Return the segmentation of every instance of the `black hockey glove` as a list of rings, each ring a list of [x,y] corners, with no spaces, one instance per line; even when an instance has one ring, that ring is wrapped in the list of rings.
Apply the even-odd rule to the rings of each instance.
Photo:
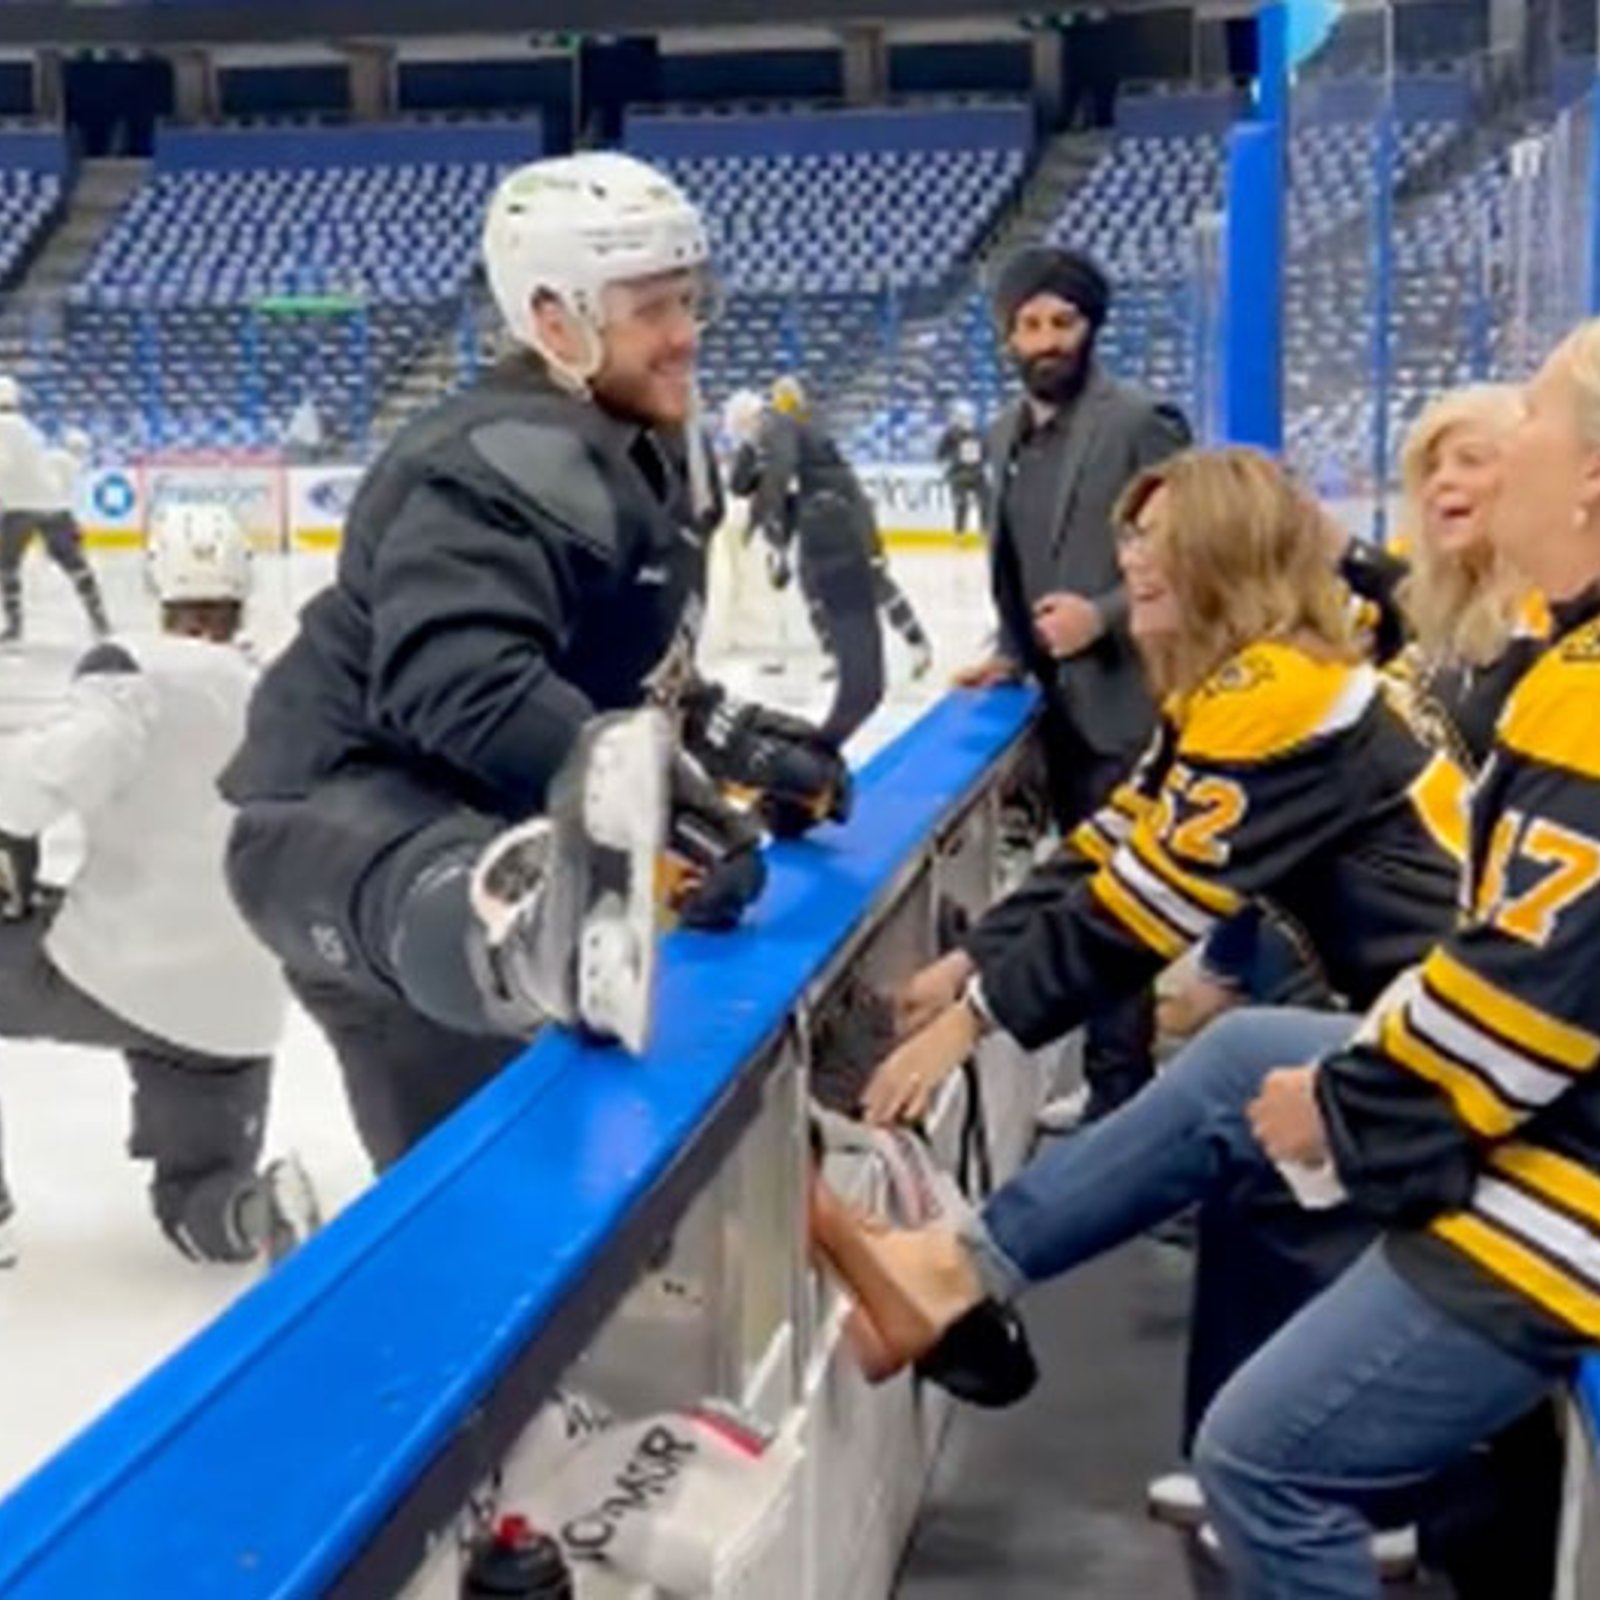
[[[33,914],[38,902],[39,893],[38,876],[40,850],[37,838],[15,836],[0,829],[0,921],[21,921]]]
[[[672,774],[672,807],[669,832],[667,906],[685,926],[718,932],[737,926],[746,907],[758,898],[766,882],[766,867],[760,852],[761,831],[753,819],[729,804],[693,757],[680,752],[674,758]]]
[[[853,794],[849,769],[837,747],[813,725],[801,719],[729,696],[719,685],[697,685],[684,698],[684,744],[717,783],[736,796],[748,796],[766,827],[778,838],[796,838],[822,821],[845,821],[850,814]]]

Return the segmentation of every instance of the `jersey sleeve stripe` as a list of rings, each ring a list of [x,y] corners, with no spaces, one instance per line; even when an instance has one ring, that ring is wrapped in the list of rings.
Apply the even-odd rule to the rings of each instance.
[[[1443,1091],[1465,1123],[1485,1138],[1500,1138],[1515,1129],[1520,1116],[1465,1064],[1448,1058],[1421,1039],[1408,1027],[1404,1011],[1395,1011],[1386,1016],[1380,1030],[1380,1044],[1386,1055]]]
[[[1135,849],[1125,848],[1117,853],[1108,870],[1145,904],[1151,907],[1190,942],[1204,938],[1217,921],[1216,915],[1190,898],[1182,891],[1148,868]]]
[[[1425,978],[1423,988],[1409,1001],[1407,1022],[1417,1035],[1440,1052],[1469,1063],[1507,1102],[1531,1112],[1550,1103],[1573,1085],[1573,1077],[1553,1069],[1512,1048],[1478,1026],[1470,1018],[1439,1002],[1429,991]]]
[[[1116,852],[1117,842],[1107,837],[1093,817],[1080,823],[1070,836],[1069,845],[1077,852],[1098,867],[1105,867]]]
[[[1118,786],[1110,796],[1105,809],[1114,809],[1128,818],[1132,822],[1138,821],[1150,808],[1150,799],[1130,784],[1125,783]]]
[[[1424,966],[1424,982],[1456,1010],[1521,1053],[1570,1072],[1587,1072],[1600,1056],[1600,1039],[1587,1031],[1557,1019],[1499,987],[1466,966],[1444,946],[1435,947]]]
[[[1144,945],[1167,960],[1174,960],[1190,946],[1191,941],[1163,921],[1158,913],[1145,905],[1107,868],[1096,874],[1091,885],[1092,891],[1110,913]]]
[[[1575,1278],[1528,1240],[1498,1220],[1465,1211],[1434,1221],[1432,1231],[1487,1268],[1490,1272],[1590,1337],[1600,1337],[1600,1292]]]
[[[1533,1191],[1583,1220],[1600,1224],[1600,1176],[1577,1162],[1556,1153],[1525,1144],[1517,1143],[1499,1147],[1490,1154],[1490,1164],[1515,1183]]]
[[[1191,901],[1200,912],[1210,918],[1233,916],[1244,904],[1243,897],[1223,885],[1207,882],[1179,867],[1168,852],[1145,831],[1135,832],[1130,842],[1134,852],[1142,863],[1177,892]]]

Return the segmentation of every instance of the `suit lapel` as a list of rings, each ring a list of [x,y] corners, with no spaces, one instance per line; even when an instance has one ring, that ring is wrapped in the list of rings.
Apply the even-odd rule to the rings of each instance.
[[[1096,369],[1073,410],[1059,463],[1052,526],[1052,552],[1059,552],[1066,538],[1076,497],[1082,480],[1082,470],[1093,449],[1103,421],[1110,389],[1104,377]]]
[[[986,526],[993,544],[999,531],[1014,456],[1021,431],[1025,402],[1018,400],[1003,414],[992,435],[990,442],[991,470],[988,475],[988,498]]]

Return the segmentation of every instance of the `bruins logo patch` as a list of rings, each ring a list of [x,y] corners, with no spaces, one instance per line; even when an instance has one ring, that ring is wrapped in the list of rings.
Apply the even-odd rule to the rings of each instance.
[[[1600,624],[1592,623],[1577,630],[1564,641],[1560,648],[1560,660],[1576,664],[1591,664],[1600,661]]]
[[[1264,684],[1274,681],[1276,674],[1270,660],[1260,655],[1252,653],[1238,657],[1221,667],[1201,688],[1200,695],[1210,697],[1247,692]]]

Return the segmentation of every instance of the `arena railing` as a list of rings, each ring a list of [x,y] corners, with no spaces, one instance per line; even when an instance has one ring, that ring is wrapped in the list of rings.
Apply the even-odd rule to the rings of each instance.
[[[167,1599],[455,1594],[463,1513],[529,1420],[574,1367],[614,1404],[619,1374],[631,1407],[647,1410],[715,1395],[742,1402],[799,1443],[783,1533],[752,1594],[866,1600],[886,1594],[945,1412],[942,1396],[903,1384],[867,1391],[838,1347],[840,1308],[813,1278],[804,1255],[807,1072],[858,1013],[863,988],[901,979],[995,893],[1002,860],[1002,810],[1024,764],[1034,699],[1021,688],[947,697],[861,770],[853,820],[770,851],[771,882],[745,930],[720,937],[676,931],[665,939],[654,1039],[642,1060],[552,1031],[315,1237],[0,1502],[0,1596],[23,1600],[73,1593]],[[1021,1159],[1043,1078],[1012,1053],[952,1084],[934,1128],[944,1155],[979,1128],[989,1163],[1003,1175]],[[697,1289],[685,1327],[630,1314],[661,1264]]]

